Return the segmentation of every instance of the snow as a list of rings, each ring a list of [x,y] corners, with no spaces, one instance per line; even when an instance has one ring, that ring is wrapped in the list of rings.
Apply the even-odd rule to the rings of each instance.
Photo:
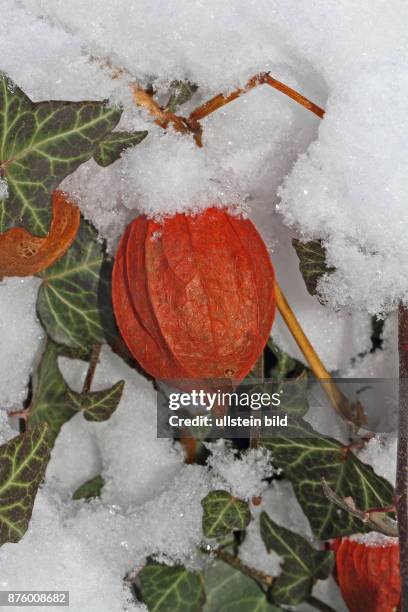
[[[208,466],[213,470],[213,476],[221,478],[225,487],[235,496],[243,499],[250,500],[255,496],[260,496],[267,487],[265,480],[273,475],[276,471],[271,464],[271,460],[270,453],[262,449],[250,449],[244,452],[239,457],[237,451],[233,449],[223,440],[206,445],[212,453],[207,462]]]
[[[36,317],[35,307],[40,280],[33,278],[9,278],[0,282],[0,401],[1,409],[22,409],[27,393],[27,385],[36,361],[45,335]]]

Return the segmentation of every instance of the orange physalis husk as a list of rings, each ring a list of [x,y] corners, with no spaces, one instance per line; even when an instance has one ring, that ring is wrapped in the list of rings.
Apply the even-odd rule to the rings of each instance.
[[[254,226],[250,221],[216,208],[210,208],[197,215],[178,214],[160,223],[140,216],[128,226],[119,245],[113,273],[113,304],[118,325],[131,353],[146,371],[156,378],[164,380],[213,380],[228,379],[236,383],[243,379],[259,357],[268,339],[275,313],[274,272],[266,247]]]
[[[330,545],[336,556],[336,578],[345,602],[351,612],[396,612],[400,601],[399,543],[391,539],[377,545],[352,540],[348,538],[340,538],[333,541]]]
[[[0,234],[0,277],[11,276],[28,276],[33,275],[45,269],[59,259],[71,245],[78,231],[80,222],[80,211],[68,198],[63,191],[54,191],[52,205],[52,221],[50,230],[48,235],[44,237],[35,236],[23,228],[16,227]]]

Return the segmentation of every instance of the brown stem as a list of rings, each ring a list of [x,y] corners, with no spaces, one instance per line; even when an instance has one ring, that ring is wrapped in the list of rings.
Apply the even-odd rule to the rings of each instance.
[[[82,393],[87,393],[90,391],[95,372],[99,359],[102,346],[101,344],[97,344],[93,346],[92,350],[89,364],[85,380],[83,386]]]
[[[175,114],[161,108],[159,104],[153,99],[150,93],[133,84],[130,87],[135,101],[137,105],[147,110],[155,120],[156,123],[165,129],[170,125],[171,123],[176,131],[184,133],[189,133],[192,131],[183,118],[176,115]]]
[[[398,313],[398,338],[399,360],[399,414],[396,489],[396,495],[400,550],[401,596],[400,611],[408,612],[408,310],[401,303]]]
[[[360,427],[364,421],[364,416],[362,408],[359,404],[352,405],[334,382],[330,374],[323,364],[299,323],[293,311],[289,305],[277,282],[275,284],[275,294],[277,307],[288,328],[301,351],[314,375],[321,383],[323,388],[335,410],[344,418],[355,426]]]
[[[192,112],[189,117],[188,121],[198,121],[202,119],[230,102],[238,98],[243,94],[262,84],[266,84],[280,91],[307,109],[315,114],[320,118],[324,117],[325,111],[320,107],[305,97],[295,90],[274,78],[268,73],[262,73],[252,77],[243,88],[239,88],[227,95],[219,94],[203,104]]]

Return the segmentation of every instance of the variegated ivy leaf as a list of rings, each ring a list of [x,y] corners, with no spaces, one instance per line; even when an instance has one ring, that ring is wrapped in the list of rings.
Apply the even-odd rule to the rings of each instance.
[[[200,575],[188,570],[182,566],[175,566],[171,567],[166,565],[154,562],[149,562],[139,573],[137,579],[137,591],[140,598],[147,606],[148,610],[154,612],[201,612],[205,599],[205,594],[202,580]]]
[[[32,509],[38,488],[43,478],[49,458],[52,443],[49,433],[49,429],[47,423],[42,423],[26,433],[17,436],[0,447],[0,545],[9,542],[18,542],[27,530],[32,513]]]
[[[273,437],[266,431],[261,437],[260,444],[271,451],[275,465],[283,470],[285,477],[291,481],[297,498],[310,523],[315,536],[323,540],[369,530],[359,519],[341,510],[326,498],[321,481],[323,477],[339,498],[353,498],[356,507],[364,511],[370,508],[384,508],[392,505],[393,489],[389,482],[375,473],[372,467],[360,461],[354,453],[333,438],[320,434],[301,418],[289,417],[288,426],[282,428]]]
[[[225,563],[218,561],[212,565],[205,571],[204,576],[206,595],[206,603],[202,612],[279,612],[281,609],[269,602],[265,590],[251,578],[242,573],[238,570]]]
[[[49,426],[51,436],[55,439],[57,436],[63,424],[73,417],[76,413],[68,401],[67,390],[68,388],[58,366],[58,356],[60,353],[60,347],[48,339],[47,344],[34,380],[34,386],[33,395],[28,423],[30,428],[37,426],[42,422],[46,422]]]
[[[4,74],[0,74],[0,167],[1,175],[7,182],[9,196],[0,198],[0,233],[16,225],[22,226],[33,233],[43,237],[48,233],[51,217],[51,195],[62,179],[74,171],[78,166],[92,157],[99,142],[105,138],[117,124],[123,110],[109,106],[105,101],[68,102],[64,101],[47,101],[35,103]]]
[[[56,343],[77,349],[89,350],[93,345],[102,343],[114,337],[116,332],[111,299],[111,279],[112,263],[105,253],[104,245],[99,242],[96,230],[88,222],[81,220],[80,229],[72,246],[62,258],[38,275],[43,281],[39,291],[37,303],[37,313],[46,332]]]
[[[332,571],[334,563],[334,556],[331,551],[315,550],[306,539],[272,521],[266,513],[262,512],[260,519],[261,536],[267,550],[276,552],[282,560],[281,573],[273,582],[270,593],[274,602],[280,605],[296,605],[306,600],[310,596],[315,581],[327,579]]]
[[[116,409],[120,401],[122,395],[125,382],[123,380],[116,383],[110,388],[99,391],[84,393],[77,393],[68,388],[68,400],[73,410],[78,411],[82,411],[85,419],[89,421],[104,421],[110,418],[110,417]]]
[[[245,529],[251,520],[251,514],[247,502],[236,498],[226,491],[222,490],[211,491],[202,501],[203,513],[202,525],[205,536],[210,538],[223,536],[235,531],[240,531]]]
[[[308,291],[312,295],[316,295],[318,282],[325,274],[329,274],[333,272],[335,268],[327,266],[326,259],[326,251],[321,241],[317,240],[306,242],[305,243],[293,238],[292,243],[295,249],[299,259],[299,268]]]
[[[138,144],[147,136],[148,132],[146,131],[138,131],[136,132],[113,132],[107,135],[97,146],[94,156],[95,161],[102,167],[108,166],[120,158],[120,157],[125,150]]]

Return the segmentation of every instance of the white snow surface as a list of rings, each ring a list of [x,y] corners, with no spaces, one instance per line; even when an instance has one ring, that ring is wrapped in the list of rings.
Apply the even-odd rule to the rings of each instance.
[[[27,385],[45,335],[37,319],[35,307],[40,280],[33,278],[7,278],[0,283],[0,410],[11,409],[22,409],[27,393]]]

